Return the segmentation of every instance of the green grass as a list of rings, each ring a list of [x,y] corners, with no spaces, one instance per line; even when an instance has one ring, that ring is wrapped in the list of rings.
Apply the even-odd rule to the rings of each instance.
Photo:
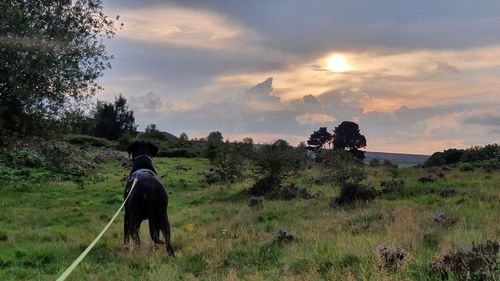
[[[172,259],[162,250],[153,250],[146,221],[141,228],[142,248],[131,252],[122,250],[122,214],[68,280],[439,280],[428,268],[429,261],[452,249],[488,239],[500,239],[500,226],[498,222],[500,190],[500,176],[499,172],[487,173],[480,169],[470,172],[460,172],[458,168],[446,173],[447,181],[442,180],[429,184],[418,184],[418,178],[427,174],[426,170],[410,167],[400,169],[406,184],[404,194],[385,195],[370,203],[332,210],[328,206],[328,198],[338,192],[338,188],[313,184],[309,179],[320,172],[312,169],[293,176],[288,180],[315,191],[322,191],[322,195],[309,200],[265,201],[263,210],[258,211],[247,208],[245,191],[253,182],[248,180],[230,185],[207,185],[202,182],[202,173],[208,170],[209,162],[203,159],[185,159],[157,158],[155,166],[170,195],[168,212],[171,223],[173,244],[177,257]],[[21,280],[25,279],[54,280],[79,255],[101,230],[122,202],[123,180],[129,171],[114,163],[105,163],[99,174],[78,184],[64,181],[44,182],[27,178],[2,182],[0,189],[0,280]],[[397,245],[408,251],[411,257],[396,272],[386,272],[378,266],[374,248],[381,243]],[[296,239],[289,243],[273,243],[272,233],[279,228],[288,228],[296,231]],[[389,172],[382,168],[368,168],[369,177],[367,182],[379,188],[380,180],[389,179]],[[438,211],[459,218],[457,225],[450,227],[439,226],[431,220]],[[443,198],[436,192],[445,187],[458,189],[458,195]]]

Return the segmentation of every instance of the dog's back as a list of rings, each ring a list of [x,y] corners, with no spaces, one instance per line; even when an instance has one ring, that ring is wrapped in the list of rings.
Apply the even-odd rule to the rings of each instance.
[[[154,219],[156,214],[165,212],[168,205],[168,196],[165,188],[155,173],[147,169],[139,169],[131,174],[125,190],[125,198],[128,194],[135,178],[137,182],[125,205],[125,209],[142,220],[147,219]]]

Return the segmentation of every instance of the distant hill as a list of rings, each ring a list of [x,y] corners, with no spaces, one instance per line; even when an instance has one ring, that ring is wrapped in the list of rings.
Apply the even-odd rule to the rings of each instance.
[[[381,160],[388,160],[395,163],[402,165],[416,165],[421,164],[430,157],[427,155],[411,154],[399,153],[377,152],[373,152],[365,151],[365,162],[375,158]]]

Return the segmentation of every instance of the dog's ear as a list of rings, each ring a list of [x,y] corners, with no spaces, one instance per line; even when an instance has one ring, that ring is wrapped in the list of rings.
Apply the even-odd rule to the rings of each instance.
[[[130,145],[127,149],[127,151],[129,155],[130,156],[135,149],[137,145],[137,141],[136,141]]]
[[[156,157],[159,149],[158,148],[157,146],[151,143],[148,143],[150,152],[151,152],[151,156],[154,157]]]

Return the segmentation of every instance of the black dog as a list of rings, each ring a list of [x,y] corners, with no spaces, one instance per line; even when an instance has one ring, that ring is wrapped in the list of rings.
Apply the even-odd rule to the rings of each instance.
[[[129,156],[132,155],[133,162],[133,166],[125,188],[125,197],[126,199],[134,181],[137,180],[136,184],[125,205],[124,232],[124,246],[127,247],[131,236],[136,246],[140,244],[139,229],[142,221],[148,218],[149,224],[150,235],[155,245],[164,243],[159,238],[160,229],[164,237],[167,251],[169,255],[174,256],[174,252],[170,240],[170,227],[167,214],[168,196],[164,186],[162,185],[152,164],[152,157],[156,156],[158,151],[157,147],[148,141],[137,141],[128,147]]]

